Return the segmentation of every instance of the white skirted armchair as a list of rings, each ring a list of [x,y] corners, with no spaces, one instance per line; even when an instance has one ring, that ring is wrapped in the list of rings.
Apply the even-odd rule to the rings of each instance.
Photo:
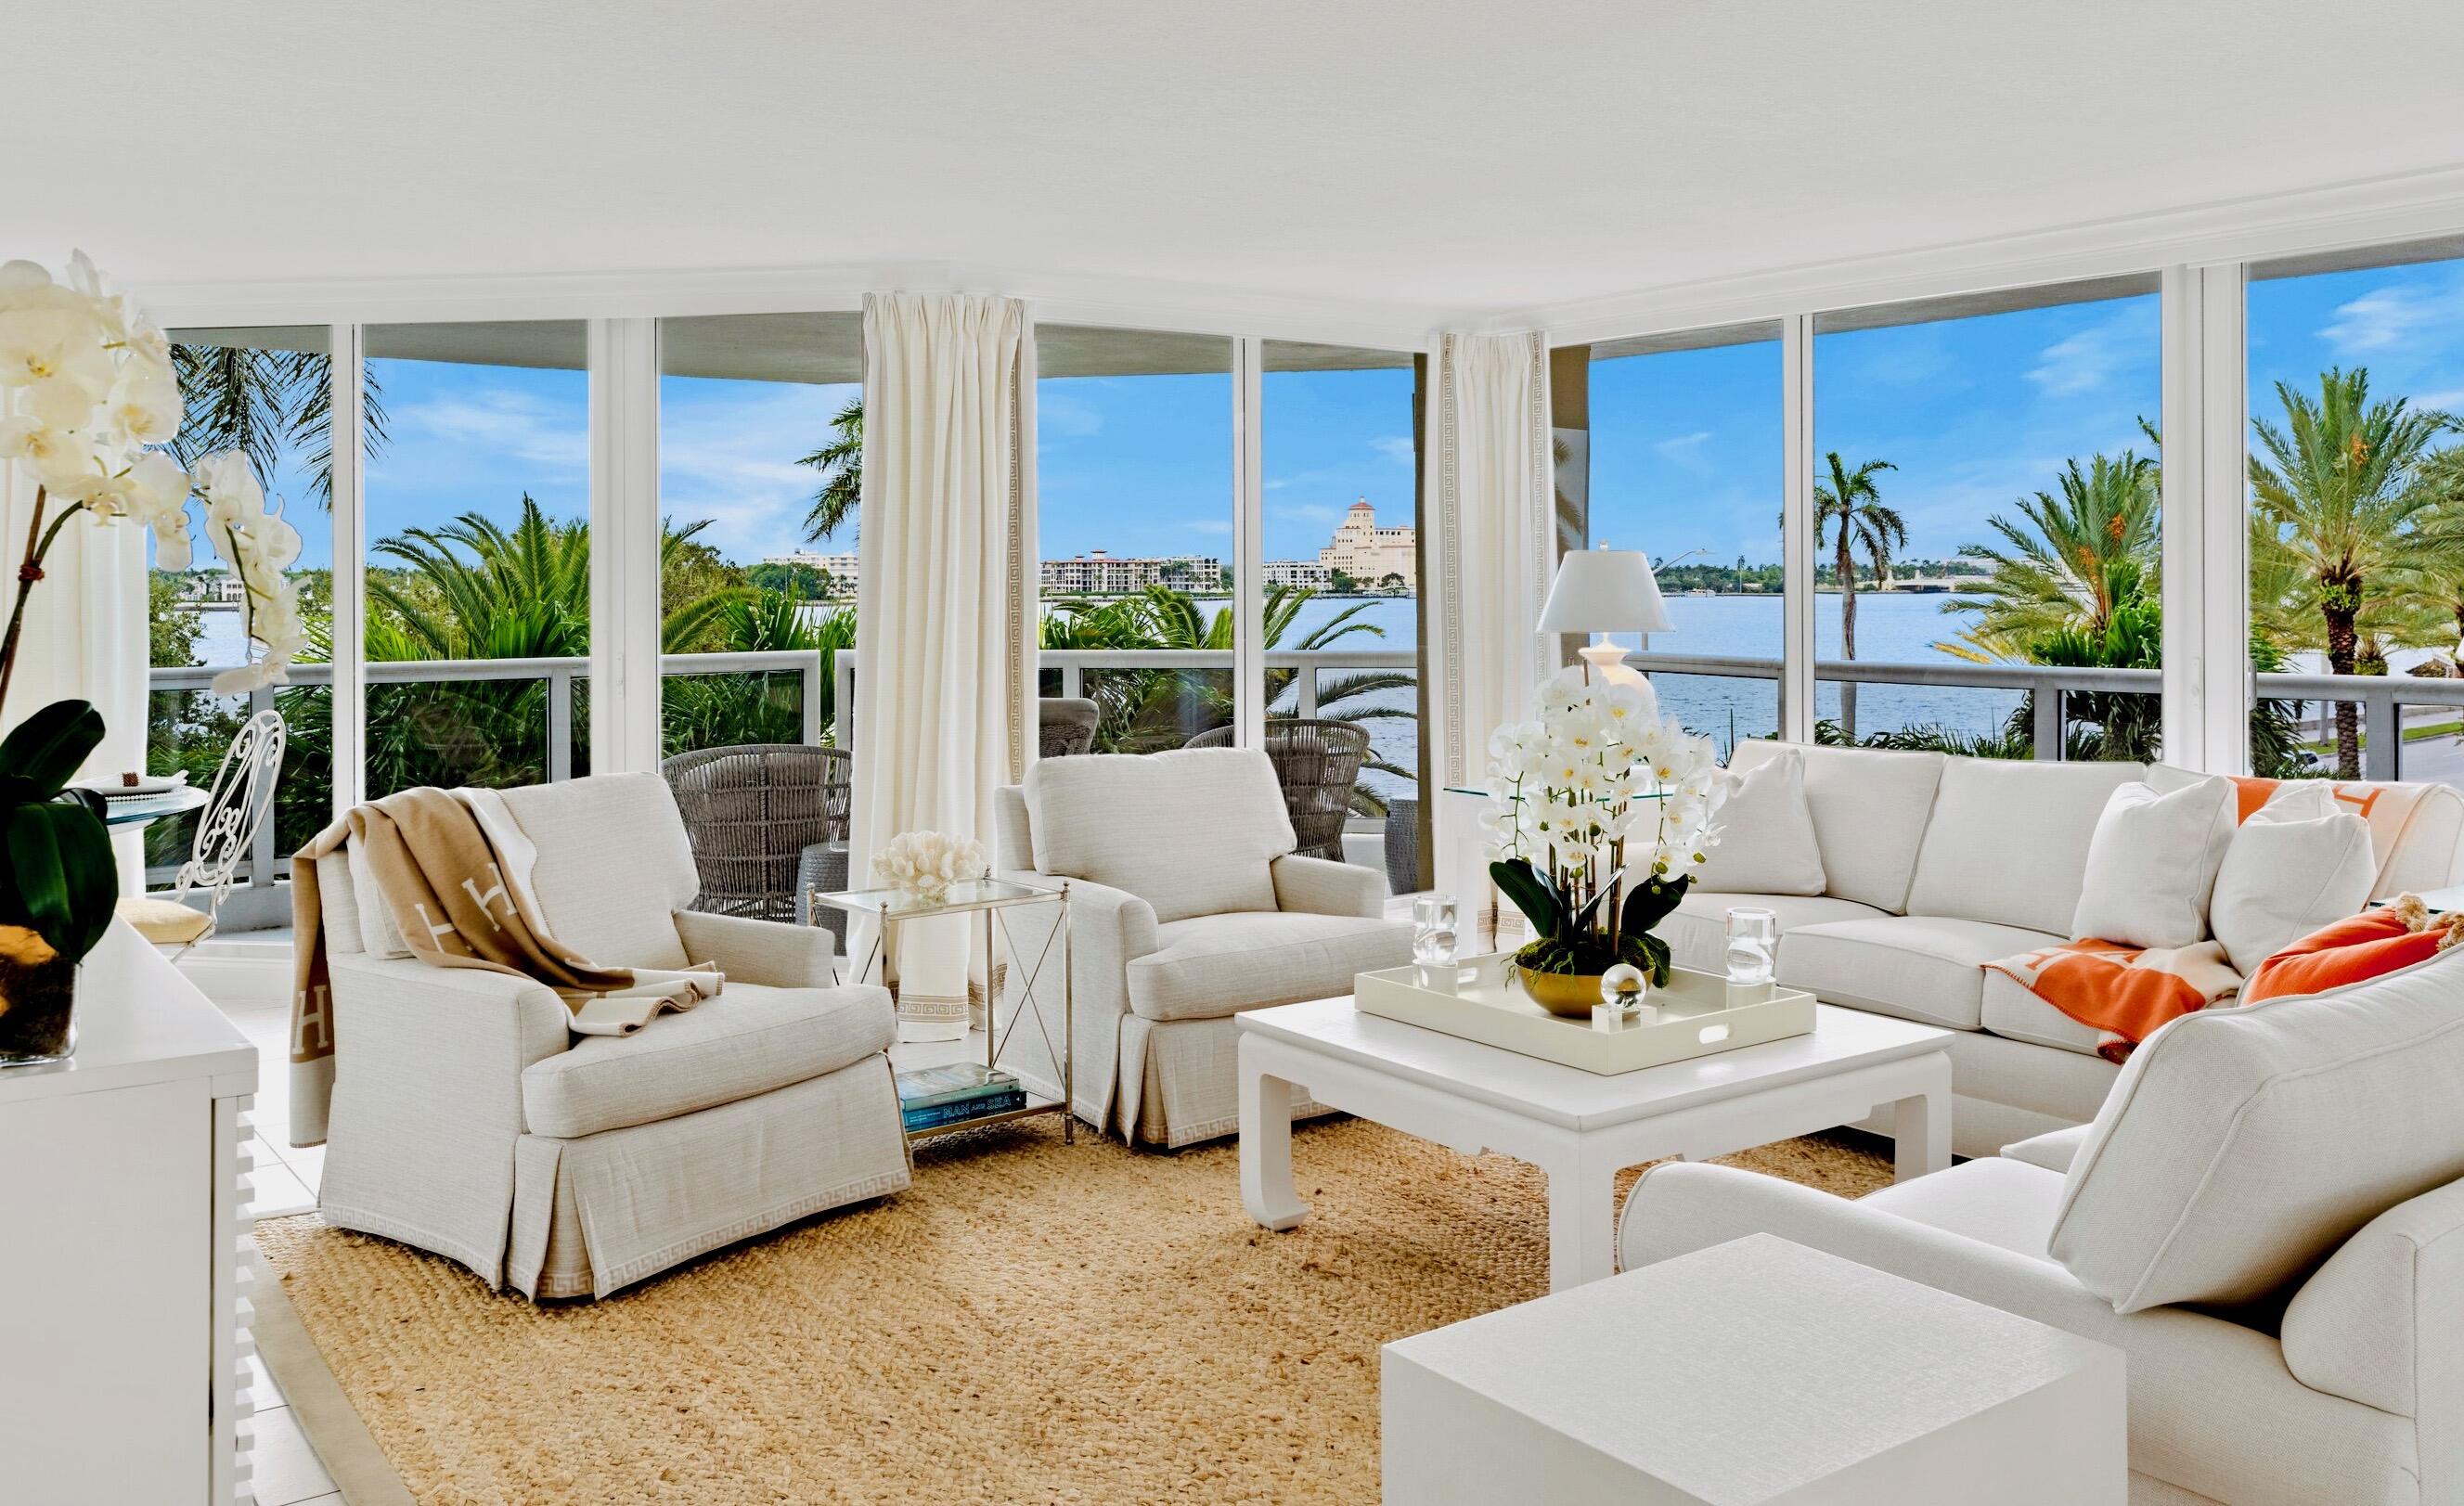
[[[1083,1120],[1147,1144],[1178,1146],[1237,1129],[1235,1015],[1253,1008],[1350,993],[1355,973],[1410,962],[1410,923],[1386,919],[1383,871],[1294,855],[1295,839],[1273,767],[1263,751],[1192,749],[1149,755],[1096,755],[1038,762],[1023,784],[996,791],[998,863],[1003,877],[1044,885],[1068,880],[1072,919],[1069,953],[1074,993],[1075,1110]],[[1047,906],[1007,909],[1012,949],[1003,1013],[1023,1002],[1023,981],[1044,951],[1055,923]],[[1049,967],[1033,993],[1036,1023],[1021,1023],[1013,1037],[1059,1040],[1062,998]],[[1324,1113],[1322,1106],[1296,1098],[1297,1113]]]
[[[560,997],[530,979],[422,964],[402,948],[388,911],[366,887],[367,865],[341,853],[319,861],[334,998],[336,1067],[319,1210],[328,1224],[397,1239],[456,1259],[495,1287],[510,1285],[534,1299],[606,1294],[693,1257],[821,1211],[905,1189],[911,1172],[887,1051],[896,1033],[891,1002],[881,988],[833,985],[829,931],[687,910],[698,888],[695,862],[671,793],[656,774],[603,775],[505,792],[506,805],[538,850],[534,892],[553,935],[597,964],[670,969],[713,962],[728,976],[724,991],[688,1013],[663,1015],[630,1037],[573,1037]]]

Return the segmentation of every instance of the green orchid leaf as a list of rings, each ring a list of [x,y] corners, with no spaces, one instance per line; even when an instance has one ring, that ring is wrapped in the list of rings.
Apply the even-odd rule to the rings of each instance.
[[[1645,935],[1675,910],[1693,882],[1691,875],[1671,881],[1655,877],[1643,880],[1629,891],[1621,915],[1620,929],[1629,934]]]
[[[1553,885],[1529,862],[1522,860],[1493,861],[1488,867],[1493,884],[1524,913],[1544,939],[1565,934],[1565,907]]]
[[[31,714],[0,741],[0,776],[11,781],[10,792],[19,800],[45,800],[60,791],[104,737],[104,722],[92,705],[79,699],[51,703]]]
[[[16,911],[4,919],[26,926],[63,951],[70,929],[69,892],[63,859],[57,844],[57,835],[41,803],[18,806],[6,812],[6,846],[15,886]]]

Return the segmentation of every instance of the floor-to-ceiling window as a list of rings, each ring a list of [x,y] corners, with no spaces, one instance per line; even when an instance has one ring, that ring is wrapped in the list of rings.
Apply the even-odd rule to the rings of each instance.
[[[188,329],[170,332],[186,416],[173,451],[187,466],[217,450],[244,454],[269,503],[301,536],[301,554],[291,569],[311,641],[285,688],[221,696],[208,688],[215,674],[253,658],[239,585],[227,561],[216,555],[199,505],[191,503],[191,559],[184,571],[148,570],[148,619],[151,674],[147,766],[158,775],[185,771],[195,785],[209,786],[235,732],[255,711],[277,709],[287,723],[288,744],[275,806],[243,872],[257,884],[271,884],[282,860],[330,821],[332,797],[330,651],[333,523],[330,332],[324,326]],[[186,816],[149,825],[145,840],[149,882],[166,883],[191,851],[195,818]],[[381,392],[366,393],[371,446],[382,449],[385,413]]]
[[[1817,659],[1868,666],[1817,683],[1818,732],[1822,739],[2013,756],[2154,757],[2160,730],[2160,326],[2153,276],[1825,315],[1815,320],[1814,476]]]
[[[2247,294],[2251,635],[2260,697],[2252,721],[2252,767],[2259,775],[2396,778],[2464,783],[2464,460],[2456,421],[2464,402],[2464,247],[2449,245],[2254,265]],[[2350,700],[2321,696],[2321,677],[2359,678]]]
[[[589,401],[582,321],[370,325],[365,332],[365,373],[385,403],[387,444],[366,459],[366,792],[372,797],[415,785],[512,787],[587,773],[586,658],[589,648]]]
[[[1347,723],[1367,738],[1368,753],[1350,796],[1354,834],[1387,840],[1381,854],[1392,882],[1404,892],[1419,886],[1420,730],[1418,647],[1422,641],[1415,365],[1413,354],[1267,339],[1262,345],[1262,578],[1259,582],[1270,752],[1276,719]]]
[[[1784,625],[1781,536],[1785,464],[1781,345],[1776,325],[1757,325],[1595,344],[1588,366],[1588,543],[1640,551],[1651,557],[1673,630],[1648,636],[1612,635],[1628,647],[1684,658],[1753,660],[1753,673],[1650,672],[1662,712],[1728,750],[1738,738],[1776,736]]]
[[[1236,690],[1232,556],[1234,540],[1232,340],[1223,337],[1047,324],[1037,330],[1039,379],[1036,393],[1044,695],[1092,699],[1099,709],[1093,747],[1100,752],[1160,752],[1233,723]]]
[[[836,652],[854,644],[863,411],[860,314],[834,312],[669,318],[660,322],[660,480],[662,537],[663,753],[760,743],[842,742],[837,736]]]

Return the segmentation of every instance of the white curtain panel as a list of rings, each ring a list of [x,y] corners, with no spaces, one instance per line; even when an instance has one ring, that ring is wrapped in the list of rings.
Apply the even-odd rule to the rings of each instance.
[[[870,855],[894,835],[927,828],[992,842],[994,788],[1022,779],[1035,744],[1036,590],[1033,426],[1034,349],[1028,311],[1021,300],[959,295],[868,295],[864,308],[865,400],[850,875],[870,884]],[[903,1005],[964,1005],[976,952],[963,920],[902,924],[895,937]],[[872,938],[851,934],[850,953],[861,961]]]
[[[1485,773],[1486,739],[1501,723],[1529,718],[1536,687],[1556,666],[1553,646],[1536,628],[1553,567],[1553,465],[1545,337],[1533,332],[1508,335],[1446,334],[1440,337],[1431,362],[1435,384],[1426,512],[1436,530],[1435,567],[1441,610],[1430,656],[1437,689],[1431,699],[1438,751],[1435,766],[1443,785],[1460,787],[1478,782]]]
[[[127,523],[106,526],[80,516],[61,530],[28,604],[13,678],[0,714],[0,735],[32,712],[55,700],[81,699],[94,703],[105,723],[106,736],[82,773],[88,777],[143,769],[145,756],[149,647],[143,531]],[[11,462],[0,465],[0,624],[17,603],[17,570],[34,516],[36,487],[33,476]],[[141,892],[143,886],[143,849],[139,836],[126,832],[114,838],[123,892]],[[58,502],[46,505],[44,527],[60,514]]]

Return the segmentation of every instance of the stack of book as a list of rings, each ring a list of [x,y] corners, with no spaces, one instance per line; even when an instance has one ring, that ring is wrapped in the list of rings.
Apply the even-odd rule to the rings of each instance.
[[[934,1128],[1025,1107],[1027,1095],[1013,1074],[976,1063],[958,1063],[897,1073],[896,1085],[905,1129],[909,1132]]]

